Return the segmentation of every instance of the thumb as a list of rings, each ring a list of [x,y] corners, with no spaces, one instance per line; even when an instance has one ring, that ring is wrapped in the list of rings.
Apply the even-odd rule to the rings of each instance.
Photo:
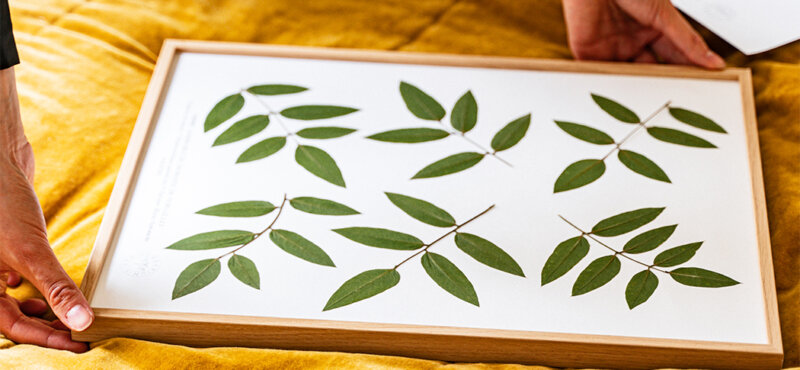
[[[652,25],[652,27],[659,31],[670,40],[673,45],[688,59],[693,63],[702,67],[712,69],[721,69],[725,67],[725,61],[710,49],[702,38],[692,27],[689,23],[673,5],[669,4],[661,8]]]
[[[43,295],[51,307],[56,316],[72,330],[81,331],[89,327],[94,319],[94,315],[86,299],[72,280],[63,269],[50,248],[37,249],[39,255],[35,262],[26,264],[27,273],[23,273]]]

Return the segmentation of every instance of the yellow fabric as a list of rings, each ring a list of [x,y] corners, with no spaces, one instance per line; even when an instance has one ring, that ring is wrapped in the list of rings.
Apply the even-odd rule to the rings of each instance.
[[[72,278],[80,281],[161,43],[164,38],[184,38],[288,44],[554,58],[570,58],[559,1],[487,0],[143,0],[11,0],[12,16],[22,64],[16,68],[25,129],[35,150],[37,169],[35,186],[47,219],[50,239],[57,255]],[[787,367],[800,364],[800,255],[800,73],[800,42],[757,57],[746,58],[706,32],[713,47],[724,55],[730,65],[753,67],[755,92],[782,327]],[[0,367],[23,366],[98,368],[119,367],[363,367],[434,368],[442,363],[386,356],[231,348],[197,349],[117,338],[93,344],[92,351],[79,355],[0,340]],[[17,298],[36,295],[28,283],[12,292]]]

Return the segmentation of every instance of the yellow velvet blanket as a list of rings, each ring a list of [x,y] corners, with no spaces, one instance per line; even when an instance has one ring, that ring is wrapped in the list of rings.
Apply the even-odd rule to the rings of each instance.
[[[552,58],[570,58],[559,0],[550,0],[174,0],[11,0],[12,16],[22,64],[16,68],[25,129],[35,151],[37,168],[35,186],[47,220],[50,239],[56,254],[73,280],[80,281],[163,38],[182,38],[343,47]],[[731,65],[753,68],[757,110],[782,329],[787,366],[799,366],[800,350],[800,43],[795,43],[756,57],[745,57],[706,32],[706,37]],[[98,368],[215,367],[371,367],[432,368],[448,365],[437,362],[385,356],[230,348],[197,349],[117,338],[93,344],[91,351],[80,355],[13,343],[0,337],[0,368],[15,367],[78,367]],[[37,294],[28,283],[11,293],[19,298]]]

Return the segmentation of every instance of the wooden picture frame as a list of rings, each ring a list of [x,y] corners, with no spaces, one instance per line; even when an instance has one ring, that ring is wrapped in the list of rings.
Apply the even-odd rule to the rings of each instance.
[[[769,344],[751,344],[629,337],[424,326],[182,313],[95,308],[95,323],[85,331],[71,333],[74,340],[95,341],[117,336],[196,346],[237,346],[356,352],[407,356],[449,361],[521,363],[576,367],[638,367],[763,368],[779,368],[783,358],[756,122],[750,70],[733,68],[715,72],[686,67],[493,57],[293,47],[234,43],[167,40],[163,46],[134,129],[81,285],[82,291],[91,302],[110,248],[116,241],[158,114],[179,53],[192,52],[391,63],[555,71],[582,73],[677,77],[735,81],[740,84],[747,135],[761,269]]]

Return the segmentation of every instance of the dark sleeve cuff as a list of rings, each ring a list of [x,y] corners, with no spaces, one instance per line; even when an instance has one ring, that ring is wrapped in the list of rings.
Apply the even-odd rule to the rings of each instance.
[[[8,2],[7,0],[0,0],[0,70],[8,68],[19,63],[19,59],[13,35]]]

